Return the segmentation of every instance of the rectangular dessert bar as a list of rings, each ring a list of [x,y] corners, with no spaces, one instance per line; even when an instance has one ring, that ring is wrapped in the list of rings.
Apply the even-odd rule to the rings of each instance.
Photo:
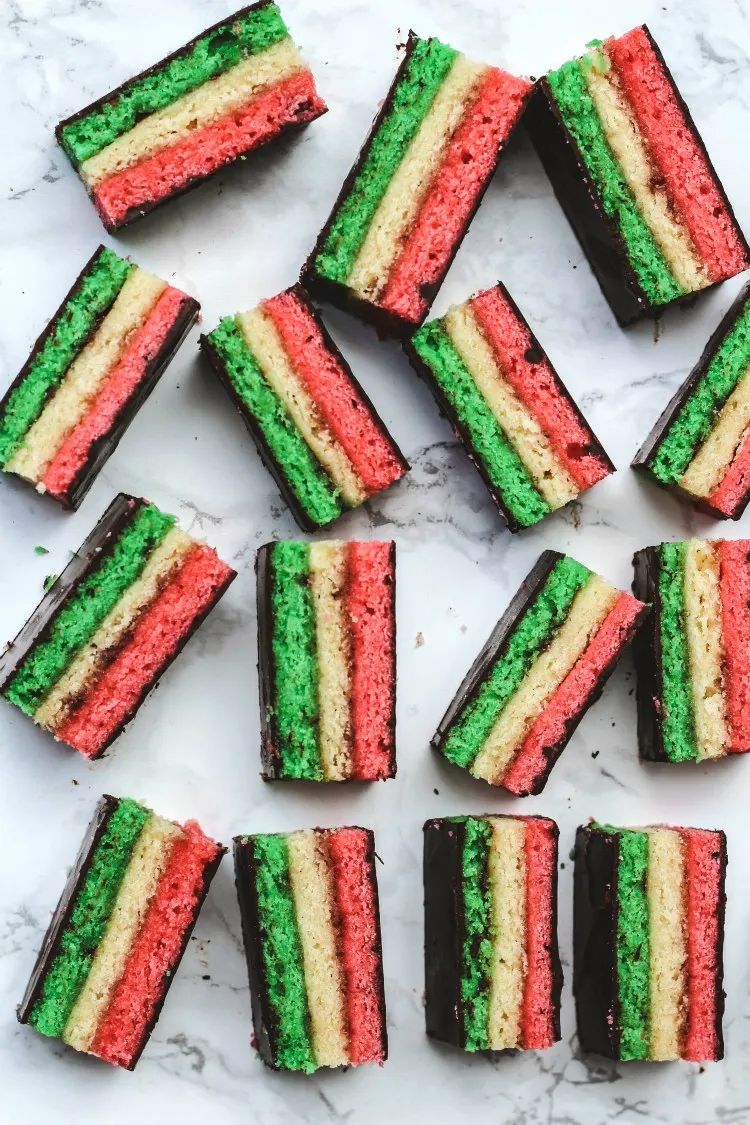
[[[101,245],[80,273],[73,286],[32,349],[28,359],[0,402],[0,464],[5,472],[17,474],[68,508],[76,508],[195,322],[200,306],[196,300]]]
[[[729,309],[709,341],[695,367],[667,406],[632,464],[658,484],[688,499],[699,509],[717,518],[740,519],[750,498],[750,285],[746,285]]]
[[[234,844],[235,872],[249,974],[256,1045],[263,1061],[272,1069],[310,1073],[320,1068],[354,1066],[370,1062],[383,1063],[388,1055],[378,899],[373,832],[360,826],[235,837]]]
[[[622,828],[594,823],[578,828],[575,851],[574,900],[574,985],[579,1039],[583,1050],[623,1061],[637,1060],[702,1062],[723,1058],[723,948],[725,900],[726,838],[722,831],[660,825],[643,828]]]
[[[688,110],[657,46],[644,24],[617,38],[591,42],[588,54],[568,62],[538,82],[525,119],[531,137],[562,206],[620,325],[625,325],[642,316],[656,315],[666,306],[734,276],[749,267],[748,246]]]
[[[520,588],[456,693],[431,743],[453,765],[468,770],[473,776],[522,797],[542,791],[551,770],[586,710],[600,695],[605,682],[647,612],[647,607],[633,596],[614,587],[574,559],[554,551],[544,551]]]
[[[99,757],[132,719],[143,700],[237,574],[211,548],[195,540],[177,527],[175,518],[142,499],[119,494],[10,645],[0,656],[0,694],[55,737],[91,759]]]
[[[324,526],[404,476],[409,467],[301,287],[296,285],[247,312],[223,318],[217,328],[201,339],[202,349],[245,423],[265,464],[302,529],[308,532]]]
[[[421,39],[410,31],[403,61],[363,148],[345,183],[302,274],[307,289],[359,314],[385,332],[403,334],[422,322],[468,227],[531,91],[530,81],[475,62],[435,38]]]
[[[262,545],[256,558],[257,580],[258,633],[263,775],[265,779],[305,779],[315,781],[369,781],[394,777],[396,772],[395,743],[396,656],[395,643],[395,542],[347,542],[331,540],[311,543],[284,541]]]
[[[750,541],[707,540],[694,539],[651,546],[635,553],[635,595],[654,604],[651,619],[639,635],[636,646],[636,665],[638,676],[638,727],[640,755],[644,759],[669,762],[702,761],[750,751]]]
[[[212,879],[226,849],[205,835],[194,820],[182,826],[159,816],[133,800],[105,795],[100,801],[47,932],[18,1013],[19,1021],[76,1049],[132,1071],[153,1030]]]
[[[530,526],[579,496],[581,492],[615,471],[613,465],[568,392],[505,287],[501,283],[450,309],[446,315],[425,324],[403,345],[416,372],[424,378],[480,474],[511,532]]]
[[[270,0],[262,0],[218,22],[171,55],[60,123],[56,130],[57,139],[82,180],[107,230],[115,231],[203,180],[208,176],[290,130],[306,124],[327,111],[311,76],[290,36],[277,5]]]
[[[557,943],[557,824],[543,817],[487,815],[438,818],[424,824],[425,968],[425,1005],[427,1034],[469,1052],[548,1048],[560,1038],[559,1010],[562,976]]]

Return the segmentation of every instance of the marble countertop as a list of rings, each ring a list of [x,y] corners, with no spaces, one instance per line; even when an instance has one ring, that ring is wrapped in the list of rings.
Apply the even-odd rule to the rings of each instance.
[[[7,706],[0,712],[0,1116],[7,1125],[172,1119],[222,1123],[473,1121],[583,1125],[605,1121],[736,1124],[750,1120],[750,902],[745,842],[750,760],[679,770],[638,764],[632,668],[626,659],[578,730],[541,796],[517,802],[445,767],[427,747],[437,720],[513,590],[545,546],[568,551],[622,585],[630,582],[630,558],[636,547],[687,534],[750,534],[750,514],[737,526],[720,527],[638,480],[626,466],[739,288],[739,278],[687,309],[624,332],[618,329],[524,136],[508,152],[434,307],[437,311],[500,278],[508,285],[620,470],[573,507],[516,538],[505,532],[475,473],[398,349],[344,315],[326,309],[326,322],[414,467],[408,478],[338,528],[345,536],[394,537],[398,544],[398,779],[368,788],[274,788],[259,780],[253,556],[262,541],[298,534],[225,395],[202,369],[194,330],[78,512],[68,516],[7,479],[0,482],[0,638],[11,637],[39,598],[45,575],[59,570],[118,490],[147,495],[218,547],[240,576],[106,760],[92,766],[55,744]],[[385,1067],[299,1078],[268,1073],[250,1050],[250,1006],[230,860],[219,871],[155,1033],[135,1074],[121,1073],[48,1042],[15,1022],[15,1008],[84,827],[101,792],[138,796],[167,816],[196,817],[214,835],[355,822],[376,829],[391,1056]],[[750,231],[750,181],[747,170],[750,28],[745,0],[627,0],[504,0],[407,0],[284,0],[282,8],[332,110],[293,143],[239,165],[108,242],[199,297],[206,325],[292,283],[393,74],[397,45],[410,25],[515,71],[539,73],[573,54],[587,41],[647,20],[677,78],[744,227]],[[716,1065],[618,1065],[580,1055],[575,1038],[571,982],[571,865],[568,858],[576,824],[591,816],[626,824],[660,820],[725,828],[729,838],[726,1061]],[[17,371],[39,329],[104,233],[53,137],[55,122],[172,49],[231,10],[226,0],[6,0],[1,17],[3,128],[0,383]],[[560,940],[565,972],[562,1042],[549,1051],[492,1061],[464,1056],[425,1039],[422,1008],[421,825],[427,816],[492,810],[553,815],[561,827]]]

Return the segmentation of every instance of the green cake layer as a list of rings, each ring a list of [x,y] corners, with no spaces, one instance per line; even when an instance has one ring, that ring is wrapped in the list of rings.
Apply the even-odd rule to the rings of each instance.
[[[501,428],[441,322],[433,321],[423,326],[412,338],[412,345],[421,359],[429,368],[440,387],[468,431],[471,442],[504,506],[519,526],[532,526],[550,512],[550,506],[538,490],[515,449]]]
[[[148,504],[139,507],[120,533],[110,552],[75,588],[74,592],[53,619],[48,636],[33,648],[17,669],[3,695],[29,715],[33,714],[79,650],[88,643],[98,628],[126,591],[142,572],[149,556],[175,523],[175,517],[160,512],[154,505]]]
[[[520,685],[527,672],[565,619],[575,596],[591,578],[592,572],[572,558],[565,556],[556,562],[539,593],[526,609],[507,639],[500,657],[496,660],[473,700],[467,705],[451,729],[441,751],[454,764],[468,768],[481,750],[501,712]]]
[[[260,430],[266,443],[300,504],[313,522],[321,526],[330,522],[343,512],[344,508],[339,491],[322,469],[279,398],[266,381],[234,318],[227,317],[206,337],[220,358],[234,391]]]
[[[284,835],[255,835],[251,841],[255,862],[255,882],[259,921],[262,934],[262,953],[269,1004],[273,1007],[275,1032],[274,1057],[278,1068],[309,1073],[317,1069],[313,1049],[301,944],[290,881],[288,847]]]
[[[747,371],[750,360],[750,302],[749,300],[712,358],[705,373],[697,383],[648,462],[649,468],[658,479],[666,484],[678,483],[701,446],[713,429],[718,413]]]
[[[105,933],[121,884],[140,834],[151,815],[149,811],[130,799],[121,799],[113,810],[91,858],[85,878],[77,894],[69,920],[60,938],[60,948],[44,978],[42,993],[29,1016],[29,1021],[40,1033],[54,1037],[61,1037],[76,1000],[89,973],[97,948]]]
[[[469,1051],[482,1051],[488,1048],[489,1006],[489,992],[491,969],[492,943],[491,895],[488,880],[488,858],[492,829],[488,822],[470,817],[461,820],[464,830],[464,840],[462,852],[462,897],[464,928],[462,953],[461,996],[463,1007],[465,1049]]]
[[[323,773],[318,750],[318,732],[319,710],[315,612],[309,582],[309,546],[305,543],[285,541],[274,544],[271,554],[272,587],[274,698],[273,722],[278,736],[283,772],[286,777],[323,780]]]
[[[232,68],[249,56],[266,50],[289,35],[276,4],[270,3],[233,18],[198,39],[190,49],[141,77],[134,79],[112,98],[90,112],[63,125],[60,134],[63,147],[76,166],[93,156],[131,129],[141,119],[173,103],[191,91]]]
[[[659,573],[658,577],[660,645],[663,685],[664,709],[662,727],[662,738],[665,753],[671,761],[696,760],[698,753],[693,711],[691,673],[685,625],[684,588],[684,573],[686,546],[684,542],[662,544],[659,548]]]
[[[628,258],[643,291],[652,303],[666,303],[680,297],[682,291],[663,255],[630,190],[611,150],[589,91],[582,66],[584,61],[575,59],[547,75],[547,81],[565,125],[574,138],[608,217],[616,224],[626,247]],[[595,65],[587,58],[587,65]]]
[[[641,832],[615,829],[607,827],[606,831],[614,833],[618,838],[616,962],[617,966],[620,1031],[620,1046],[619,1057],[624,1060],[648,1059],[649,1054],[650,963],[649,958],[649,910],[647,894],[647,881],[649,846],[648,835]]]
[[[61,381],[70,365],[87,342],[99,320],[113,304],[128,275],[136,267],[106,248],[102,247],[65,302],[55,322],[53,331],[46,339],[22,380],[9,395],[0,413],[0,464],[5,465],[21,445],[28,430],[40,415],[48,396]]]
[[[435,39],[417,39],[399,81],[392,93],[392,104],[373,137],[366,157],[350,189],[336,211],[322,247],[314,259],[314,269],[319,275],[342,284],[346,282],[379,205],[395,172],[400,164],[457,56],[456,51]]]

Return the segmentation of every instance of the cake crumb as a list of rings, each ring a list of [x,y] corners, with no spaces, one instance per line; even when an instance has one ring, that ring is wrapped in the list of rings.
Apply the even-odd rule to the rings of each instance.
[[[425,639],[423,634],[420,630],[416,635],[415,642],[415,647],[420,647],[424,645]]]

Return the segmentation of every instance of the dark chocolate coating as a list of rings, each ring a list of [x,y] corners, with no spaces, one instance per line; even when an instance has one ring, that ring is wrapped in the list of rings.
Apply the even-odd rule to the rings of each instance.
[[[438,406],[439,411],[448,421],[482,480],[509,530],[515,532],[525,529],[515,518],[506,506],[501,493],[495,486],[481,458],[476,451],[469,432],[443,390],[428,364],[424,362],[410,338],[403,339],[403,348],[415,372],[426,383]],[[586,451],[601,459],[612,473],[617,470],[551,363],[546,353],[503,283],[498,281],[496,286],[510,306],[520,322],[528,331],[532,342],[531,346],[538,355],[532,362],[548,364],[554,378],[557,392],[565,399],[591,438]]]
[[[81,581],[100,564],[102,558],[112,550],[126,524],[130,523],[139,507],[148,501],[119,493],[58,579],[46,594],[21,630],[0,656],[0,693],[5,691],[18,667],[34,648],[48,638],[58,612],[74,596]],[[92,760],[101,757],[131,721],[144,700],[214,607],[236,576],[236,572],[231,570],[226,582],[219,588],[206,610],[194,619],[189,630],[159,670],[155,678],[143,690],[126,716]],[[126,633],[118,649],[130,639]]]
[[[45,977],[60,948],[62,936],[69,923],[78,889],[85,879],[94,853],[118,804],[118,799],[105,794],[99,801],[93,818],[88,827],[79,851],[43,940],[21,1003],[17,1006],[17,1018],[20,1023],[27,1023],[37,1000],[41,997]]]
[[[402,337],[413,332],[424,319],[450,267],[493,176],[500,158],[512,133],[499,146],[491,168],[436,280],[422,285],[421,290],[426,303],[423,315],[417,322],[402,317],[356,295],[345,285],[318,274],[315,268],[315,259],[323,247],[339,209],[349,194],[368,157],[375,138],[383,122],[392,109],[396,89],[403,76],[419,37],[410,29],[407,39],[405,52],[400,65],[356,161],[344,181],[329,216],[301,272],[300,280],[311,294],[373,325],[381,336]],[[518,116],[519,121],[523,111]]]
[[[424,862],[423,866],[425,923],[425,1010],[427,1035],[465,1050],[465,1032],[461,994],[465,924],[462,888],[462,860],[466,819],[434,818],[424,823]],[[555,1040],[560,1039],[560,1001],[563,979],[557,940],[557,841],[560,833],[553,821],[551,827],[555,841],[555,862],[553,871],[551,911],[551,943],[549,951],[552,980],[553,1032]]]
[[[617,913],[618,841],[616,836],[591,826],[582,826],[577,829],[575,851],[574,888],[574,967],[573,988],[576,1006],[578,1036],[583,1050],[615,1059],[619,1058],[620,1022],[616,952]]]
[[[93,444],[86,462],[68,490],[63,506],[77,509],[103,466],[117,447],[125,432],[144,403],[152,392],[197,319],[200,309],[199,303],[190,296],[181,303],[178,315],[165,336],[159,349],[147,363],[143,377],[117,416],[111,429]]]
[[[460,686],[452,703],[443,717],[431,742],[432,747],[440,753],[454,723],[460,716],[465,708],[477,695],[498,659],[503,655],[511,635],[521,618],[540,591],[556,562],[564,556],[559,552],[548,550],[543,552],[523,582]],[[621,645],[604,668],[574,715],[566,720],[561,738],[545,751],[546,761],[545,768],[534,780],[527,792],[516,794],[520,796],[536,795],[542,791],[553,767],[589,707],[599,698],[608,679],[626,647],[632,640],[650,609],[644,605],[628,630]]]
[[[742,314],[744,306],[750,297],[750,281],[742,289],[728,309],[708,341],[697,363],[665,408],[648,437],[636,454],[631,464],[633,468],[642,473],[663,489],[675,493],[688,500],[696,509],[716,518],[738,520],[743,514],[750,499],[750,487],[746,490],[731,516],[714,507],[706,500],[699,499],[688,493],[677,484],[665,484],[652,473],[650,465],[684,406],[701,380],[706,374],[716,351]]]
[[[256,882],[260,865],[254,854],[253,836],[236,836],[233,842],[236,886],[241,918],[242,931],[248,971],[256,1049],[264,1063],[271,1069],[281,1069],[276,1062],[279,1029],[266,978],[263,954],[264,935],[260,922]],[[369,881],[373,891],[378,937],[376,949],[379,967],[379,987],[378,992],[381,1035],[381,1047],[383,1059],[387,1058],[387,1037],[385,1001],[380,933],[378,884],[375,869],[374,834],[370,829],[359,829],[368,832],[367,864]],[[326,836],[330,830],[315,828],[316,832]]]
[[[638,633],[634,647],[634,660],[637,677],[638,746],[641,759],[651,761],[670,761],[663,744],[662,721],[664,702],[662,695],[662,676],[659,579],[660,560],[658,547],[649,547],[635,552],[633,559],[634,570],[633,593],[641,600],[651,603],[652,613],[648,622]]]
[[[86,878],[92,858],[112,815],[119,803],[119,799],[105,794],[100,800],[64,889],[41,947],[22,1001],[17,1010],[17,1017],[20,1023],[27,1023],[35,1004],[42,994],[45,979],[59,951],[62,937],[69,923],[77,895]],[[133,1070],[156,1025],[171,982],[183,956],[212,879],[227,849],[219,845],[218,857],[205,867],[203,884],[191,923],[185,930],[179,953],[163,980],[161,992],[150,1019],[145,1027],[136,1053],[126,1069]]]
[[[599,193],[590,176],[575,139],[564,122],[545,77],[537,83],[525,116],[526,127],[559,201],[587,257],[603,293],[620,325],[624,327],[643,317],[659,315],[668,305],[693,301],[700,293],[691,293],[666,304],[652,302],[642,289],[630,264],[624,242],[617,226],[606,214]],[[690,114],[661,53],[647,27],[643,26],[684,114],[685,122],[704,154],[710,173],[747,252],[747,244],[736,222],[736,218]]]
[[[281,756],[277,748],[279,741],[274,720],[275,672],[273,648],[274,618],[272,604],[272,559],[276,542],[268,542],[258,549],[255,562],[256,583],[259,689],[261,732],[261,759],[263,780],[292,780],[282,772]],[[391,625],[393,638],[391,683],[393,687],[394,703],[389,722],[391,733],[390,760],[391,771],[388,777],[396,777],[396,716],[395,699],[397,679],[396,674],[396,619],[395,608],[396,552],[395,542],[390,542],[389,563],[394,589],[394,597],[392,601]]]
[[[312,532],[329,525],[343,515],[343,511],[326,525],[316,524],[310,517],[296,496],[288,481],[284,466],[277,460],[260,427],[235,390],[225,368],[222,358],[214,348],[209,337],[204,334],[200,338],[200,346],[214,372],[235,406],[253,441],[263,464],[271,475],[296,522],[303,531]],[[356,394],[371,416],[373,422],[388,443],[394,455],[398,460],[406,473],[410,466],[386,428],[382,420],[324,325],[320,316],[300,284],[296,284],[286,291],[294,295],[306,308],[322,335],[327,349],[331,352],[344,371]],[[325,471],[320,467],[321,474],[325,476]]]
[[[273,0],[260,0],[243,8],[205,29],[177,50],[129,79],[124,83],[58,123],[55,129],[56,138],[66,156],[70,159],[62,143],[62,132],[65,127],[118,98],[128,86],[159,71],[173,60],[190,52],[199,39],[217,29],[244,17],[251,12],[267,5]],[[108,232],[113,233],[178,196],[192,189],[217,172],[239,161],[248,154],[242,154],[224,163],[214,172],[192,178],[186,183],[158,201],[146,202],[130,209],[119,223],[111,224],[100,215],[100,219]],[[310,121],[303,121],[289,124],[281,128],[269,143],[273,143],[282,136],[305,127]],[[134,124],[151,114],[141,113],[136,116]],[[71,160],[74,169],[78,172],[78,166]],[[323,109],[316,117],[328,111]],[[298,108],[304,111],[305,105]]]

